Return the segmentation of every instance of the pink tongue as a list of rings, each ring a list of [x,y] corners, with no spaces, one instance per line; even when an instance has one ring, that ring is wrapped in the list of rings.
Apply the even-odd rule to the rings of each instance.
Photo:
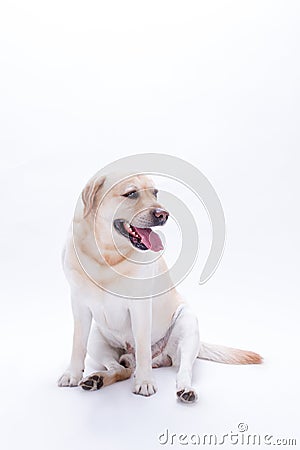
[[[153,231],[149,228],[139,228],[135,227],[135,228],[137,232],[140,236],[141,238],[141,242],[149,249],[156,252],[163,250],[163,245],[160,238],[158,234]]]

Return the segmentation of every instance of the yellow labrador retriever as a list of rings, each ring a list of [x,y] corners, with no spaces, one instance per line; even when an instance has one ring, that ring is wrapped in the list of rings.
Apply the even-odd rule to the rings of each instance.
[[[103,176],[97,175],[90,180],[82,192],[81,201],[77,204],[72,229],[68,237],[63,255],[64,270],[70,285],[74,325],[73,346],[70,365],[57,382],[59,386],[80,386],[86,390],[96,390],[134,375],[133,392],[145,396],[153,395],[157,389],[152,368],[174,365],[178,368],[176,383],[177,399],[190,404],[197,400],[197,394],[192,384],[192,369],[196,357],[225,363],[240,364],[261,363],[261,358],[257,353],[207,344],[200,342],[197,318],[174,288],[162,294],[140,300],[117,296],[114,289],[120,286],[126,278],[148,278],[159,273],[168,273],[162,256],[150,261],[149,256],[164,249],[162,241],[152,227],[163,226],[168,218],[168,211],[157,202],[157,190],[149,177],[142,175],[125,178],[118,182],[118,177],[114,174]],[[82,379],[87,351],[94,362],[97,371]]]

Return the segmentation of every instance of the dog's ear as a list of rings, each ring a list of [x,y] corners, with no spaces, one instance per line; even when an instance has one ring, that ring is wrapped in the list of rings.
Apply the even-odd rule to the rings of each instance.
[[[84,205],[84,209],[83,216],[85,218],[89,215],[95,205],[94,206],[95,197],[100,188],[103,186],[105,180],[105,176],[97,176],[97,175],[90,179],[89,181],[82,192],[82,200]]]

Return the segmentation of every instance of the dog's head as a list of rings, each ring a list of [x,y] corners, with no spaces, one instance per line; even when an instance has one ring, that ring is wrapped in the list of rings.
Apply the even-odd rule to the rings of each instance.
[[[87,185],[82,193],[82,198],[84,207],[83,216],[85,220],[95,219],[95,228],[101,242],[107,245],[112,242],[123,247],[128,245],[140,250],[151,250],[157,252],[163,249],[163,245],[159,236],[152,228],[157,226],[161,226],[165,224],[168,218],[169,214],[157,201],[158,190],[155,187],[153,182],[148,176],[140,175],[125,177],[120,181],[114,175],[100,176],[96,175]]]

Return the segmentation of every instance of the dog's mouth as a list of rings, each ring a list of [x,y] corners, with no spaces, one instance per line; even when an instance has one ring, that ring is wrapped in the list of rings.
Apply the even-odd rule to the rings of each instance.
[[[151,250],[157,252],[164,249],[161,239],[158,234],[150,228],[142,228],[136,227],[132,225],[124,219],[115,219],[114,222],[114,226],[117,231],[122,235],[130,240],[131,244],[135,247],[141,250]]]

